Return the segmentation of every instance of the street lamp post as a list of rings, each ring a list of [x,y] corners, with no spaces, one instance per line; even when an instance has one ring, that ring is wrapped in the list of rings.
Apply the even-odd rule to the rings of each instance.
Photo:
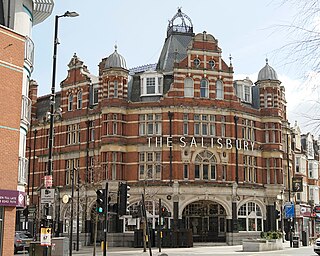
[[[57,51],[57,47],[59,43],[58,38],[58,22],[59,18],[64,17],[75,17],[79,15],[79,14],[75,12],[71,12],[67,11],[62,15],[56,15],[55,17],[54,34],[54,42],[53,59],[52,80],[50,100],[50,119],[49,138],[49,142],[48,149],[49,153],[48,158],[48,166],[47,173],[48,179],[52,181],[52,177],[53,149],[53,138],[54,118],[55,96],[55,89],[56,71]],[[49,227],[50,225],[49,221],[51,218],[50,213],[50,209],[48,209],[52,206],[48,204],[46,204],[45,208],[46,226]],[[46,247],[47,249],[45,255],[48,255],[48,251],[49,251],[48,247]],[[46,184],[45,183],[46,187],[51,187],[51,184]]]

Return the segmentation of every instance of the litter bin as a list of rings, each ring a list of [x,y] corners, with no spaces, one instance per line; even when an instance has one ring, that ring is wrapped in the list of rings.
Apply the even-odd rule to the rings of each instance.
[[[293,244],[293,248],[299,248],[299,237],[298,236],[294,236],[292,240]]]
[[[308,242],[309,238],[308,239],[307,232],[306,231],[302,231],[302,245],[304,246],[308,246]]]

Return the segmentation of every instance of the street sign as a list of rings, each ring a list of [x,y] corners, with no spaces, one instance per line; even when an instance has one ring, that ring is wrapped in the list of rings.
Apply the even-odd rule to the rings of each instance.
[[[53,183],[53,180],[52,175],[47,175],[45,176],[44,177],[44,183],[46,188],[51,187],[52,187]]]
[[[55,192],[54,189],[41,189],[41,204],[50,203],[54,203],[54,196]]]
[[[285,217],[284,215],[285,219],[295,218],[294,217],[294,204],[292,203],[286,203],[284,206],[284,213]]]
[[[41,228],[41,234],[40,241],[42,246],[51,246],[51,228]]]

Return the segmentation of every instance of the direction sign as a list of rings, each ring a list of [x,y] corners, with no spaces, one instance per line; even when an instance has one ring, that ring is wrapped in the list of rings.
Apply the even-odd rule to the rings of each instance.
[[[294,204],[292,203],[286,203],[284,207],[284,211],[285,219],[294,218]]]
[[[49,203],[54,203],[54,191],[55,193],[54,189],[41,189],[41,202],[42,204]]]
[[[41,234],[40,241],[42,246],[51,246],[51,228],[41,228]]]

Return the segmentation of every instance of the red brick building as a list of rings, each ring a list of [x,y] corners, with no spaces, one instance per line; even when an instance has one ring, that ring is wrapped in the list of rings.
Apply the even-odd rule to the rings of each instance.
[[[75,182],[79,181],[80,233],[88,242],[93,239],[95,203],[96,199],[95,189],[104,187],[105,182],[109,182],[109,191],[116,193],[119,181],[126,181],[131,186],[129,211],[133,213],[139,204],[143,192],[146,196],[146,204],[150,225],[154,228],[158,226],[159,198],[172,215],[164,219],[166,227],[192,230],[194,241],[238,243],[244,238],[260,236],[260,232],[279,229],[274,210],[281,209],[277,197],[283,189],[287,188],[289,169],[292,160],[291,145],[287,140],[291,136],[286,115],[286,103],[284,89],[273,68],[267,63],[259,72],[258,81],[254,84],[248,79],[234,81],[233,76],[233,65],[222,59],[222,51],[216,38],[207,32],[194,34],[191,19],[179,10],[169,23],[165,42],[157,64],[128,69],[124,58],[117,50],[99,63],[99,76],[92,75],[84,64],[75,54],[68,65],[68,74],[56,96],[56,118],[55,123],[53,180],[58,194],[54,208],[55,229],[57,233],[67,233],[71,220],[69,211],[70,203],[61,203],[62,195],[70,195],[73,171]],[[49,96],[37,97],[36,83],[32,82],[31,87],[33,130],[29,139],[31,145],[36,144],[32,182],[33,199],[35,203],[37,191],[42,187],[48,159],[48,139],[49,121],[45,113],[49,110]],[[119,218],[112,213],[108,231],[129,233],[140,226],[140,220],[128,215]],[[116,194],[111,193],[111,203],[116,203]],[[176,20],[181,20],[181,24],[176,25]]]
[[[20,116],[21,108],[21,100],[16,100],[16,98],[21,99],[21,87],[23,74],[24,52],[24,37],[7,28],[0,26],[0,46],[2,50],[0,57],[0,76],[5,78],[0,80],[0,85],[2,89],[0,97],[0,136],[1,140],[0,147],[0,171],[1,175],[0,184],[1,191],[0,218],[0,251],[0,255],[13,255],[13,241],[15,226],[16,207],[18,171],[18,165],[19,161],[18,157],[19,145]],[[8,198],[13,196],[15,202],[11,204]]]

